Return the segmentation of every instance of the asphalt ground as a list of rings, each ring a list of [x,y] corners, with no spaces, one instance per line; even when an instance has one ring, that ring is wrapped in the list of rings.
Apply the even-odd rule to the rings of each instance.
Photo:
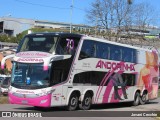
[[[113,119],[117,119],[121,120],[123,117],[123,120],[127,119],[129,117],[130,120],[134,119],[143,120],[141,119],[149,120],[158,119],[159,116],[160,118],[160,98],[157,99],[152,101],[144,105],[134,106],[133,105],[132,107],[130,103],[117,103],[109,104],[97,105],[93,105],[90,110],[86,111],[81,110],[73,111],[66,111],[64,107],[55,107],[43,109],[36,108],[31,106],[22,105],[6,104],[0,104],[0,115],[1,117],[2,115],[2,111],[5,115],[7,111],[8,112],[10,113],[13,119],[17,120],[17,118],[18,116],[18,119],[24,117],[31,117],[28,119],[33,119],[33,117],[40,117],[48,119],[59,119],[57,120],[65,119],[69,119],[71,120],[75,118],[78,120],[95,119],[107,119],[111,118]],[[4,118],[4,114],[3,116],[3,119],[7,119],[9,118],[6,115],[5,118]],[[17,115],[19,114],[20,116]],[[150,116],[145,116],[148,115]]]

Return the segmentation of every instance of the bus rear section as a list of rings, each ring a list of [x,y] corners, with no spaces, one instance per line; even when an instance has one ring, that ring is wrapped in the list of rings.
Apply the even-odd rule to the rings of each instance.
[[[9,89],[9,101],[13,104],[22,104],[42,107],[67,106],[67,110],[74,110],[78,108],[78,106],[82,109],[89,110],[92,104],[114,103],[123,102],[132,102],[133,105],[145,104],[146,101],[157,98],[158,88],[158,76],[159,72],[158,65],[158,57],[156,51],[148,50],[131,46],[108,41],[107,40],[72,34],[55,33],[50,34],[45,33],[41,34],[35,34],[27,35],[21,42],[16,55],[13,58],[13,63],[11,85]],[[53,41],[51,45],[45,45],[43,42],[48,38]],[[47,49],[42,48],[43,44]]]
[[[72,83],[73,81],[73,88],[70,89],[71,93],[73,93],[74,99],[78,97],[78,102],[82,109],[89,109],[92,104],[115,103],[122,102],[131,102],[135,106],[141,104],[145,104],[148,100],[152,100],[158,98],[158,77],[159,73],[158,64],[158,54],[156,50],[150,50],[131,46],[117,43],[95,38],[89,37],[84,37],[80,44],[80,48],[77,53],[75,61],[74,73]],[[74,90],[76,93],[75,95]],[[68,94],[71,95],[73,94]]]

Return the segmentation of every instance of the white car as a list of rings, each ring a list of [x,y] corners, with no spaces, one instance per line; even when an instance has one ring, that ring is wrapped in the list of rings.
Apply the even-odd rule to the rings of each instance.
[[[0,91],[3,95],[7,95],[8,93],[8,89],[10,85],[11,77],[10,76],[6,76],[2,77],[0,76],[1,83],[0,84]]]
[[[159,78],[159,89],[160,87],[160,76]]]

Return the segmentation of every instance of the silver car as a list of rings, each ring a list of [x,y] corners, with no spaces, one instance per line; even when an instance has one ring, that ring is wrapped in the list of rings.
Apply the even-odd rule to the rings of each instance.
[[[2,81],[0,87],[1,90],[0,91],[3,95],[7,95],[8,93],[8,89],[10,85],[11,79],[11,77],[5,77]]]

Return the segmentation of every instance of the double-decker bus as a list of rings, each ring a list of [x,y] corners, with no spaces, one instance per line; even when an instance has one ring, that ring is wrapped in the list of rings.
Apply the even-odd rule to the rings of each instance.
[[[158,55],[156,50],[150,50],[113,42],[106,40],[77,34],[61,33],[33,33],[25,36],[21,41],[15,55],[11,55],[4,58],[1,62],[1,67],[4,68],[5,59],[12,58],[13,62],[12,70],[11,85],[8,92],[9,98],[9,102],[12,104],[21,104],[39,107],[44,107],[65,106],[69,110],[75,110],[78,106],[82,109],[89,110],[92,104],[114,103],[121,102],[130,102],[134,105],[145,104],[146,101],[156,99],[158,95],[158,77],[159,73],[158,64]]]

